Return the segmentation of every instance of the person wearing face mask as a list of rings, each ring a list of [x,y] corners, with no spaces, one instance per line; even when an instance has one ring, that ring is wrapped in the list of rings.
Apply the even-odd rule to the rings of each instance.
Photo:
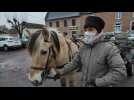
[[[75,55],[72,61],[65,65],[63,69],[56,71],[59,73],[54,77],[57,78],[57,79],[71,72],[72,71],[81,69],[82,74],[80,79],[81,80],[77,82],[81,84],[78,86],[85,87],[111,87],[116,86],[121,82],[126,79],[127,75],[126,72],[126,68],[123,60],[121,57],[119,49],[111,42],[108,42],[104,41],[104,35],[103,30],[105,26],[105,24],[104,20],[99,17],[95,16],[88,16],[85,21],[84,29],[85,31],[84,35],[83,42],[84,45],[80,48],[79,52]]]

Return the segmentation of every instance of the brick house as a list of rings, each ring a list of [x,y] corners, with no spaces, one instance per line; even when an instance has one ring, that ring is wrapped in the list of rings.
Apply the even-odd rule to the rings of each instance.
[[[73,35],[71,34],[76,34],[83,33],[83,30],[84,22],[87,16],[98,16],[102,18],[106,22],[106,26],[104,30],[104,32],[113,32],[118,33],[125,32],[129,32],[134,30],[134,13],[132,12],[49,12],[46,14],[45,21],[47,26],[50,27],[58,29],[59,31],[63,33],[64,32],[70,33],[69,36]]]
[[[57,28],[60,32],[64,33],[65,32],[69,33],[68,36],[71,37],[71,35],[76,33],[78,34],[82,32],[84,30],[82,30],[83,28],[82,27],[84,23],[85,16],[89,15],[88,14],[83,12],[84,13],[80,12],[48,12],[46,15],[45,20],[46,24],[48,27]],[[75,30],[71,30],[71,28],[74,28],[72,27],[76,28]],[[90,12],[89,13],[90,15]]]

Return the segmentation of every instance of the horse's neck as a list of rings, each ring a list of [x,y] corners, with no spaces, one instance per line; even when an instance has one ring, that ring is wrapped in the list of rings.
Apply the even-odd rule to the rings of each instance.
[[[60,50],[58,54],[57,52],[56,59],[56,65],[59,66],[64,64],[68,62],[69,62],[69,52],[68,54],[69,49],[67,44],[65,38],[61,36],[59,36]]]
[[[63,37],[59,37],[60,48],[60,52],[58,54],[56,58],[56,65],[58,66],[68,63],[70,60],[70,56],[72,58],[77,51],[78,53],[78,49],[77,45],[76,45],[69,39],[67,39]]]

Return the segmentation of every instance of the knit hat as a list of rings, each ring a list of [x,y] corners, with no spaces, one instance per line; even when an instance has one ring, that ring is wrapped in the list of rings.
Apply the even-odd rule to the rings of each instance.
[[[96,29],[98,33],[102,33],[101,32],[104,28],[105,27],[105,23],[103,19],[99,17],[95,16],[88,16],[85,21],[84,29],[92,27]]]

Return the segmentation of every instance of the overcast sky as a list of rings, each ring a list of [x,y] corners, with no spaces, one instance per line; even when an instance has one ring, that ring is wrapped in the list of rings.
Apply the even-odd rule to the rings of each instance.
[[[6,25],[9,29],[11,25],[8,23],[7,24],[7,19],[12,19],[14,17],[18,18],[20,21],[24,20],[28,22],[34,23],[45,24],[45,22],[44,17],[45,19],[46,12],[0,12],[0,25]]]

